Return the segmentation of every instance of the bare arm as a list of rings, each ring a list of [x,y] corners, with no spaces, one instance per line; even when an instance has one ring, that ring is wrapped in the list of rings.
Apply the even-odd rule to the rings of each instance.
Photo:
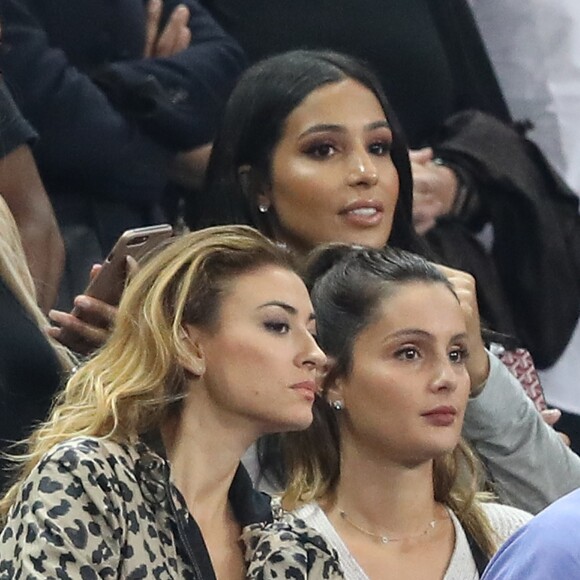
[[[52,207],[38,173],[30,148],[25,144],[8,153],[0,162],[0,192],[5,199],[17,223],[32,275],[37,289],[39,305],[45,313],[54,305],[64,265],[64,245]]]

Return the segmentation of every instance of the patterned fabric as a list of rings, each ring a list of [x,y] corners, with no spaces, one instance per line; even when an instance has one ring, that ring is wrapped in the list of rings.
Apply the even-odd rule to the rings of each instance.
[[[331,549],[323,537],[299,519],[288,513],[283,513],[272,524],[254,524],[245,528],[241,539],[245,546],[245,557],[248,564],[247,578],[251,580],[287,579],[300,580],[335,580],[344,579],[344,575],[340,566],[336,550]]]
[[[543,390],[535,366],[532,356],[528,350],[522,348],[518,348],[513,350],[506,350],[498,355],[502,362],[507,366],[510,371],[521,383],[526,393],[534,403],[537,409],[541,411],[547,408]]]
[[[0,537],[0,580],[40,579],[79,580],[147,579],[164,580],[216,580],[199,528],[177,488],[169,482],[169,463],[140,442],[134,445],[121,444],[95,438],[74,438],[58,445],[45,455],[24,483]],[[245,507],[249,517],[256,516],[254,490],[244,485],[244,478],[250,479],[244,469],[239,469],[230,488],[230,500],[237,518],[238,508]],[[258,520],[241,520],[242,525]],[[267,501],[267,517],[272,517]],[[244,496],[238,501],[233,497]]]

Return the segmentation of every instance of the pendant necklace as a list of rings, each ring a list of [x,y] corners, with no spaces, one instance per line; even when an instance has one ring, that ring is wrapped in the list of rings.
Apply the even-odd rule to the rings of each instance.
[[[369,531],[361,527],[351,520],[347,513],[343,510],[339,508],[340,517],[349,525],[361,533],[373,538],[382,544],[386,545],[392,542],[398,542],[406,540],[419,538],[426,535],[435,528],[437,520],[433,520],[428,523],[424,530],[417,534],[408,536],[395,538],[382,534],[377,534]]]

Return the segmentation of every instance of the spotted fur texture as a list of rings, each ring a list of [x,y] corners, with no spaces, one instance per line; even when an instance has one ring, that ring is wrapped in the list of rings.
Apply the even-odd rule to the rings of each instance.
[[[8,521],[0,537],[0,580],[39,579],[79,580],[108,579],[200,579],[181,545],[167,494],[169,489],[179,518],[186,522],[190,516],[180,495],[168,482],[168,468],[166,462],[142,444],[131,446],[90,438],[76,438],[59,445],[44,457],[24,483],[19,497],[10,512]]]
[[[330,547],[322,536],[306,525],[304,521],[288,513],[277,516],[273,524],[254,524],[245,528],[242,537],[245,548],[245,557],[248,564],[247,578],[253,580],[307,580],[339,580],[344,578],[336,550]]]

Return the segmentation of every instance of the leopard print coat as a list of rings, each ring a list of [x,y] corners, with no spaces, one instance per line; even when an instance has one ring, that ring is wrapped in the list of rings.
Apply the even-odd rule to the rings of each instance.
[[[169,481],[169,467],[166,461],[143,444],[129,445],[93,438],[75,438],[58,445],[43,458],[23,484],[19,497],[9,512],[7,523],[0,537],[0,580],[30,580],[34,579],[85,580],[99,579],[214,580],[215,576],[200,530],[190,514],[180,493]],[[244,469],[240,467],[230,490],[230,499],[235,515],[242,525],[272,520],[269,498],[254,491]]]

